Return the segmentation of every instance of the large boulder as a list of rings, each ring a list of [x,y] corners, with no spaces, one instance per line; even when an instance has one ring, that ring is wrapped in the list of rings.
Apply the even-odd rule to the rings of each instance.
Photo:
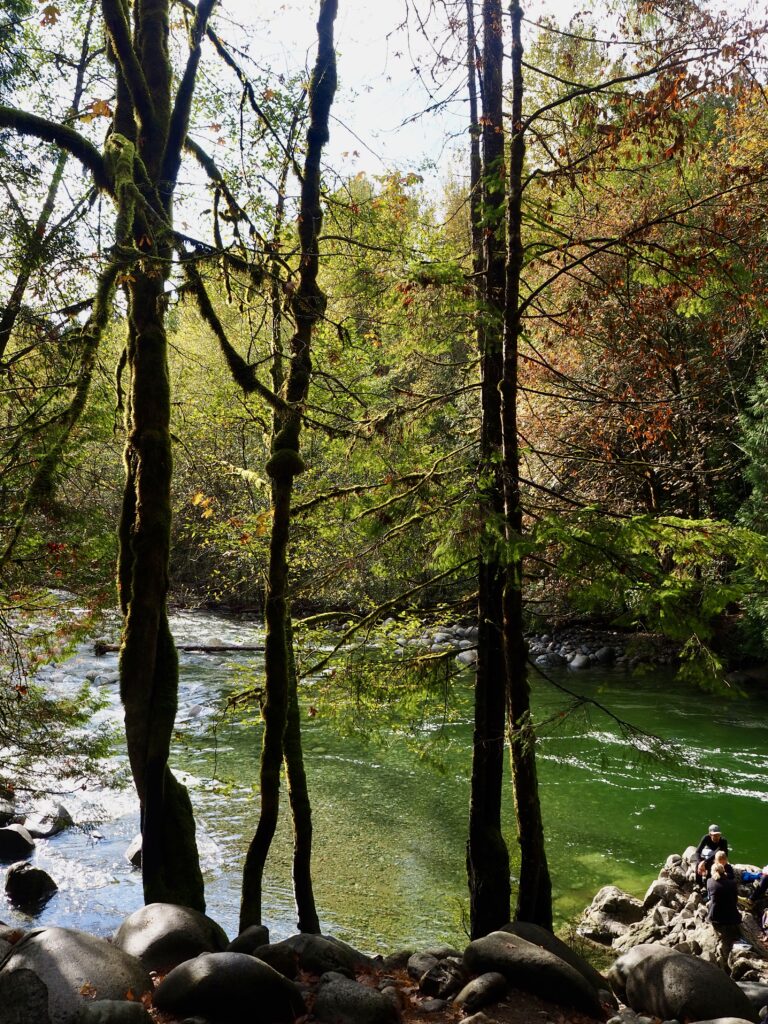
[[[327,1024],[397,1024],[399,1017],[398,1009],[389,998],[376,990],[363,985],[336,972],[329,972],[321,977],[314,1005],[314,1016]]]
[[[222,952],[230,942],[223,929],[214,921],[204,914],[193,909],[164,903],[153,903],[139,909],[123,921],[114,934],[113,941],[116,947],[139,959],[147,970],[164,972],[203,953]]]
[[[497,931],[471,942],[464,952],[464,965],[471,974],[494,972],[502,974],[512,986],[546,999],[559,1005],[566,1006],[594,1016],[602,1016],[602,1008],[595,988],[580,972],[552,952],[509,932]]]
[[[24,911],[33,914],[39,912],[58,889],[57,885],[48,873],[41,869],[33,866],[27,862],[17,862],[8,869],[5,884],[5,892],[11,904]]]
[[[177,966],[167,974],[154,992],[153,1007],[162,1012],[180,1016],[201,1016],[214,1024],[288,1024],[307,1011],[297,986],[262,961],[248,954],[235,952],[203,953]]]
[[[666,906],[674,905],[683,901],[684,899],[677,884],[669,878],[658,878],[652,882],[647,891],[642,902],[643,908],[645,912],[654,908],[657,904],[661,903]]]
[[[641,920],[644,915],[644,910],[642,902],[616,886],[610,885],[601,888],[594,898],[590,907],[594,911],[601,912],[625,925],[629,925]]]
[[[516,921],[505,926],[502,931],[517,935],[529,942],[542,947],[572,966],[588,981],[597,992],[608,988],[608,982],[596,969],[564,942],[547,929],[533,923]]]
[[[609,885],[600,889],[589,906],[585,910],[578,928],[579,933],[593,941],[609,945],[616,939],[624,935],[630,926],[642,920],[644,913],[642,902],[615,886]]]
[[[371,959],[349,945],[333,937],[302,933],[273,944],[257,947],[253,954],[272,966],[289,978],[295,977],[297,971],[301,970],[320,975],[333,971],[353,975],[357,972],[370,969],[372,965]]]
[[[0,829],[0,862],[10,863],[28,858],[36,846],[31,834],[20,824],[11,824]]]
[[[711,963],[656,943],[638,945],[617,959],[607,974],[617,997],[636,1012],[658,1016],[662,1019],[695,1020],[724,1016],[742,1017],[757,1022],[757,1015],[744,992],[719,968]]]
[[[93,1000],[138,1001],[142,995],[152,989],[151,978],[140,962],[104,940],[80,931],[62,928],[45,928],[29,932],[13,946],[0,966],[0,1024],[79,1024],[84,1002]]]
[[[24,820],[24,826],[32,837],[47,839],[52,837],[73,826],[74,822],[68,810],[61,804],[51,804],[42,808]]]

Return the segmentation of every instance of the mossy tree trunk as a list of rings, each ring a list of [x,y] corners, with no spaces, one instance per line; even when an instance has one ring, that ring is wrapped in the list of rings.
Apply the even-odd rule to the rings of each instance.
[[[507,206],[507,248],[502,397],[504,515],[507,550],[503,630],[508,692],[508,723],[516,819],[521,855],[520,879],[515,918],[552,929],[551,884],[546,855],[536,767],[535,736],[532,722],[523,617],[523,561],[520,552],[523,529],[517,424],[518,364],[521,327],[520,288],[524,254],[522,235],[522,198],[525,143],[522,103],[523,95],[521,25],[522,11],[517,0],[512,0],[512,128]]]
[[[506,693],[504,653],[502,641],[502,600],[504,572],[501,556],[500,533],[503,516],[503,495],[500,471],[501,429],[499,386],[502,374],[502,332],[504,292],[504,137],[502,129],[502,67],[503,55],[500,0],[486,0],[483,6],[482,117],[478,118],[474,84],[476,47],[471,5],[468,1],[468,69],[471,84],[472,116],[472,217],[478,299],[477,338],[481,370],[481,443],[478,473],[478,496],[483,527],[478,558],[478,653],[475,686],[473,748],[467,864],[470,898],[470,934],[473,939],[508,924],[510,913],[510,881],[508,852],[501,828]],[[477,139],[478,124],[481,128],[482,154]]]
[[[328,135],[329,114],[336,87],[336,67],[333,34],[338,0],[321,0],[318,24],[318,54],[309,87],[310,122],[302,182],[298,229],[301,255],[298,284],[291,303],[296,328],[290,342],[289,363],[283,394],[286,404],[277,417],[279,427],[272,441],[272,454],[266,468],[271,480],[272,523],[265,608],[266,634],[265,654],[266,694],[263,710],[264,725],[260,769],[261,810],[257,827],[249,848],[244,866],[239,928],[262,923],[262,883],[265,863],[277,825],[279,813],[281,768],[285,752],[284,741],[290,701],[291,658],[289,649],[288,560],[287,556],[294,477],[304,469],[299,447],[302,413],[309,389],[311,370],[311,345],[313,329],[325,312],[325,297],[318,286],[318,239],[322,222],[320,195],[320,156]]]
[[[113,287],[122,283],[128,296],[128,338],[123,370],[131,378],[126,413],[125,484],[119,534],[118,588],[124,624],[120,661],[121,687],[129,758],[140,805],[143,846],[143,877],[145,901],[168,901],[204,909],[203,883],[195,841],[194,820],[188,794],[171,773],[167,761],[177,702],[178,664],[167,616],[171,475],[170,402],[165,325],[166,284],[171,268],[173,198],[187,130],[203,35],[215,0],[200,0],[189,34],[190,50],[175,93],[168,49],[169,0],[147,0],[131,6],[124,0],[100,0],[108,52],[115,74],[114,113],[103,154],[74,128],[21,109],[0,104],[0,127],[55,144],[78,160],[116,204],[115,239],[110,262],[101,274],[92,317],[84,330],[87,351],[91,354],[107,321]],[[85,400],[91,364],[86,362],[70,417],[79,415]]]
[[[167,364],[167,340],[165,328],[166,284],[170,269],[173,196],[187,127],[202,38],[214,0],[200,0],[191,33],[190,53],[176,95],[172,96],[172,72],[168,50],[169,0],[148,0],[133,7],[133,24],[129,24],[128,7],[119,0],[103,0],[104,21],[118,78],[113,163],[118,206],[117,253],[134,254],[126,281],[129,303],[129,334],[126,352],[130,391],[126,409],[125,487],[121,521],[118,581],[124,624],[120,661],[121,691],[129,756],[141,810],[143,888],[146,902],[172,902],[204,910],[205,904],[191,803],[185,788],[175,779],[167,763],[177,707],[178,661],[167,617],[168,571],[170,547],[172,458],[170,432],[171,395]]]

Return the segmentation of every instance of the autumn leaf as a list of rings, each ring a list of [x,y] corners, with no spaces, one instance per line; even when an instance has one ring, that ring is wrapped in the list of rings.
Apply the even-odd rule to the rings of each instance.
[[[53,26],[57,23],[60,15],[60,8],[55,4],[50,4],[43,8],[40,24],[45,27]]]
[[[113,115],[113,111],[108,101],[104,99],[99,99],[92,101],[87,112],[80,116],[82,121],[89,123],[100,117],[106,117],[111,118]]]

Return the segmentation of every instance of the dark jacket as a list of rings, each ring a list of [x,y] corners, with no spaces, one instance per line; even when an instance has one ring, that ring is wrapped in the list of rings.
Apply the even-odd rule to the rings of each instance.
[[[711,877],[706,884],[709,898],[707,919],[714,925],[735,925],[741,923],[741,915],[738,909],[738,888],[735,879],[727,877],[721,878]]]
[[[721,835],[718,841],[714,842],[708,832],[701,839],[696,849],[696,863],[697,867],[701,860],[707,861],[710,867],[715,853],[719,850],[723,850],[727,855],[728,851],[728,843],[725,837]]]

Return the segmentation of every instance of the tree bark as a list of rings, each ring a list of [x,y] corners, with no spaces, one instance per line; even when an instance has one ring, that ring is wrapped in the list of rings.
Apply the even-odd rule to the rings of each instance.
[[[200,0],[192,35],[192,49],[176,97],[172,103],[172,73],[168,51],[169,0],[148,0],[133,8],[133,32],[128,23],[129,8],[119,0],[101,0],[111,55],[118,78],[114,123],[124,130],[110,136],[107,165],[112,171],[117,206],[116,257],[132,261],[127,284],[129,303],[127,361],[131,387],[126,407],[125,488],[119,535],[118,585],[124,624],[120,661],[120,681],[129,758],[141,810],[143,888],[146,902],[169,902],[205,910],[204,889],[196,844],[194,817],[188,793],[171,772],[168,759],[177,706],[178,658],[168,624],[167,602],[170,543],[172,457],[170,431],[171,400],[165,327],[166,285],[170,267],[173,197],[199,55],[199,40],[212,6],[210,0]]]
[[[507,549],[503,608],[504,612],[503,634],[508,692],[507,709],[516,818],[521,854],[520,878],[515,918],[552,928],[551,885],[546,856],[535,759],[535,736],[532,724],[527,666],[527,647],[524,639],[521,541],[523,532],[517,425],[518,351],[521,330],[520,287],[523,264],[522,222],[522,181],[525,144],[522,105],[523,93],[521,23],[522,13],[518,0],[512,0],[510,7],[512,22],[512,130],[507,208],[507,248],[502,395],[504,514]]]
[[[510,914],[510,881],[508,852],[501,828],[506,693],[504,655],[502,643],[502,599],[504,576],[500,545],[503,502],[499,455],[502,441],[498,387],[502,376],[501,330],[504,294],[504,171],[504,138],[502,130],[502,59],[501,0],[486,0],[483,6],[483,121],[478,120],[476,99],[472,104],[471,206],[476,280],[480,281],[476,330],[481,369],[481,446],[478,473],[479,514],[483,525],[478,558],[478,654],[475,685],[473,748],[467,862],[470,902],[470,937],[477,938],[508,923]],[[475,74],[475,46],[472,4],[467,0],[469,81],[473,84]],[[478,124],[482,123],[482,162],[477,141]]]
[[[289,701],[290,679],[287,627],[289,619],[287,546],[289,538],[293,480],[305,468],[300,453],[301,414],[309,389],[311,370],[311,343],[314,326],[324,314],[326,300],[317,282],[319,261],[318,242],[322,221],[320,194],[320,157],[328,135],[329,114],[336,87],[336,68],[333,35],[338,0],[321,0],[318,24],[318,53],[309,88],[310,123],[302,182],[298,231],[301,251],[299,282],[291,304],[296,326],[290,345],[290,361],[285,387],[286,409],[279,414],[280,428],[272,441],[272,454],[266,468],[271,480],[272,522],[265,608],[266,630],[264,728],[260,768],[261,808],[257,829],[249,847],[244,868],[239,929],[262,922],[262,884],[264,867],[279,818],[280,778]]]
[[[289,697],[287,719],[284,741],[284,755],[288,788],[293,824],[293,885],[298,917],[298,927],[300,932],[320,934],[320,926],[315,903],[311,871],[311,860],[313,831],[311,809],[301,739],[300,710],[298,698],[298,682],[293,650],[293,636],[289,610],[287,626],[287,646],[289,657]]]

